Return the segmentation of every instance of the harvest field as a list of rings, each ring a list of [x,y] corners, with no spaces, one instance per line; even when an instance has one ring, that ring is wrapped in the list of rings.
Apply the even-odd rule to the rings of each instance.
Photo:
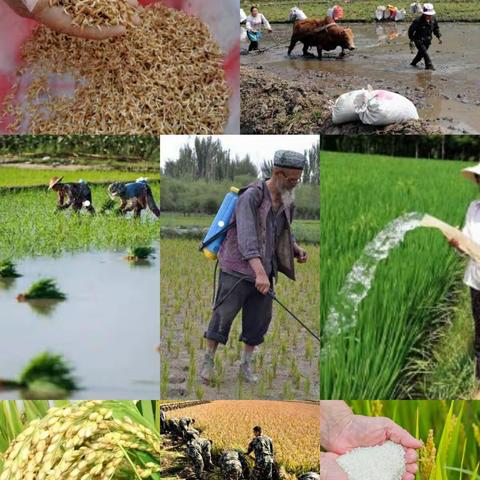
[[[318,403],[309,402],[262,401],[256,400],[219,400],[196,406],[178,409],[167,412],[167,418],[188,416],[195,419],[195,428],[201,431],[201,436],[213,440],[213,453],[214,459],[224,449],[238,449],[245,451],[252,437],[252,428],[256,425],[260,425],[264,434],[272,438],[277,463],[289,474],[288,479],[309,471],[319,471],[320,420],[320,408]],[[182,476],[170,478],[187,478]]]
[[[339,294],[349,272],[367,244],[391,221],[408,212],[428,213],[454,225],[462,225],[467,206],[476,196],[475,186],[461,176],[460,171],[471,164],[463,162],[420,160],[369,155],[321,152],[322,173],[321,192],[322,203],[321,230],[322,259],[321,280],[322,301],[321,306],[322,348],[321,363],[321,396],[326,399],[359,398],[403,398],[411,396],[426,398],[449,398],[468,397],[473,394],[472,325],[468,302],[464,300],[465,289],[460,283],[465,261],[457,255],[438,231],[421,228],[407,233],[402,244],[391,251],[387,259],[379,263],[371,289],[359,307],[357,320],[346,332],[326,335],[325,329],[333,308],[340,312],[345,305],[336,304],[344,299]]]
[[[160,428],[159,402],[154,400],[132,401],[90,401],[78,403],[59,401],[53,403],[46,401],[34,400],[21,402],[0,401],[0,480],[9,480],[16,478],[26,480],[45,478],[56,480],[68,478],[107,478],[113,480],[159,480]]]
[[[477,480],[480,458],[479,436],[480,432],[480,403],[473,401],[411,401],[348,401],[355,414],[374,416],[387,416],[425,443],[425,447],[419,450],[419,472],[416,477],[417,480],[441,479],[446,480]]]
[[[145,175],[141,172],[52,170],[0,168],[1,187],[0,192],[0,260],[11,259],[21,277],[15,278],[0,278],[0,309],[2,313],[2,338],[5,343],[0,352],[0,385],[5,385],[5,379],[15,379],[29,360],[44,351],[63,354],[79,384],[80,390],[71,394],[74,398],[102,398],[115,392],[115,398],[153,398],[158,396],[159,372],[157,347],[159,335],[159,224],[150,212],[143,213],[141,220],[116,215],[114,210],[101,210],[107,199],[107,185],[116,180],[132,180]],[[56,211],[56,193],[46,190],[51,175],[65,175],[64,182],[75,182],[79,179],[105,182],[98,185],[90,184],[96,215],[92,216],[85,212],[75,215],[70,210]],[[63,301],[37,300],[19,303],[15,297],[28,290],[33,282],[51,277],[66,297]],[[140,262],[128,262],[126,258],[130,247],[154,247],[153,257]],[[157,203],[159,195],[159,182],[153,175],[149,182]],[[1,391],[2,398],[19,397],[16,391]],[[12,185],[40,185],[43,187],[8,189]],[[136,357],[136,363],[129,361],[126,350]],[[132,324],[132,318],[142,319]]]
[[[175,261],[164,261],[162,265],[161,298],[161,398],[196,398],[200,399],[225,398],[262,398],[305,399],[318,398],[318,342],[281,308],[274,304],[273,320],[265,340],[255,357],[255,370],[260,376],[259,384],[253,386],[240,382],[237,376],[242,343],[238,341],[241,320],[238,316],[234,322],[227,346],[219,348],[216,359],[217,385],[212,387],[203,384],[197,376],[203,359],[205,343],[203,335],[211,315],[214,263],[198,252],[198,240],[161,238],[162,259],[175,259]],[[303,245],[310,257],[305,265],[296,265],[297,279],[295,284],[281,275],[276,288],[278,299],[314,331],[318,330],[319,278],[319,245]]]

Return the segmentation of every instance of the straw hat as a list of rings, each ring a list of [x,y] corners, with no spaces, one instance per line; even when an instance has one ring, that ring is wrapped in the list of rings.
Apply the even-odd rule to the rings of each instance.
[[[423,7],[423,14],[431,16],[436,15],[433,4],[429,3],[425,3]]]
[[[63,178],[63,176],[59,177],[54,176],[54,177],[51,178],[49,182],[49,186],[48,190],[52,189],[55,185],[59,183]]]
[[[463,169],[461,173],[464,177],[473,182],[477,185],[477,181],[475,175],[479,175],[480,177],[480,163],[476,165],[476,166]]]

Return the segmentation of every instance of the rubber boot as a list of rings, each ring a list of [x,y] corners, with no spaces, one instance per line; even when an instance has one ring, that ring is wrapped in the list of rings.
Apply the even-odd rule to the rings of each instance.
[[[243,380],[249,383],[257,383],[258,381],[258,376],[253,374],[252,370],[251,361],[245,360],[240,365],[240,375]]]
[[[432,65],[434,64],[430,64],[426,66],[425,69],[427,70],[431,70],[435,71],[436,70],[434,66]]]
[[[200,372],[200,378],[207,383],[211,383],[214,379],[215,374],[214,359],[214,355],[211,351],[207,351],[204,358]]]

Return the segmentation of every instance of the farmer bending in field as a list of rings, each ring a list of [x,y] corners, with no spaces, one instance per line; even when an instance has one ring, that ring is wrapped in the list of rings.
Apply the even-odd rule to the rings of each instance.
[[[207,349],[200,373],[201,378],[208,383],[214,381],[214,357],[219,343],[226,345],[232,323],[238,312],[242,309],[242,331],[239,340],[245,343],[239,371],[242,379],[248,382],[258,382],[258,377],[252,373],[252,357],[255,347],[263,343],[272,317],[272,297],[269,293],[279,272],[283,273],[289,278],[295,281],[294,256],[300,264],[307,262],[307,253],[297,245],[291,231],[294,208],[294,189],[301,179],[305,160],[304,155],[296,152],[280,150],[275,153],[272,178],[265,180],[258,180],[240,190],[232,222],[236,225],[229,230],[219,251],[220,279],[212,316],[207,330],[204,335],[207,340]]]
[[[475,374],[477,380],[480,380],[480,265],[474,260],[471,257],[465,271],[463,282],[470,288],[471,300],[471,305],[474,322],[475,333],[474,344],[474,350],[476,362]],[[466,215],[465,222],[462,232],[476,244],[480,244],[480,200],[475,200],[469,206]],[[477,185],[480,185],[480,164],[476,166],[464,169],[462,171],[462,175]],[[463,253],[459,248],[459,242],[452,238],[449,243]]]
[[[193,433],[189,433],[187,439],[188,440],[187,447],[187,453],[194,466],[196,480],[201,480],[204,469],[209,470],[213,470],[214,466],[212,462],[211,455],[212,441],[201,437]]]
[[[108,188],[108,194],[113,199],[120,198],[121,202],[119,209],[120,213],[124,214],[129,211],[133,211],[135,217],[140,217],[142,210],[148,207],[156,217],[160,217],[160,211],[154,200],[152,192],[146,178],[140,178],[133,182],[129,183],[119,182],[112,183]]]
[[[344,401],[320,401],[320,410],[321,446],[326,451],[321,453],[320,461],[321,473],[321,480],[348,480],[347,475],[337,462],[337,457],[357,447],[371,447],[383,444],[387,439],[404,447],[405,453],[406,473],[401,480],[414,480],[417,469],[417,454],[415,450],[422,447],[422,443],[405,430],[388,418],[354,415],[352,411]]]
[[[52,177],[50,180],[48,189],[57,192],[57,209],[60,210],[68,209],[70,206],[75,212],[79,212],[84,207],[92,216],[95,212],[92,202],[92,197],[90,188],[85,181],[81,180],[77,183],[62,183],[63,176],[61,177]]]
[[[255,458],[255,465],[249,480],[272,480],[274,461],[274,451],[272,439],[266,435],[262,435],[262,430],[260,426],[254,426],[253,431],[254,437],[250,443],[247,450],[247,456],[254,452]]]
[[[409,28],[408,33],[410,41],[410,47],[413,54],[414,45],[417,48],[418,52],[416,56],[411,63],[412,66],[416,66],[423,58],[425,62],[425,68],[428,70],[435,70],[429,55],[428,50],[432,41],[432,33],[438,38],[440,45],[442,42],[438,23],[435,16],[436,13],[432,4],[426,3],[423,7],[423,12],[421,16],[414,20]]]

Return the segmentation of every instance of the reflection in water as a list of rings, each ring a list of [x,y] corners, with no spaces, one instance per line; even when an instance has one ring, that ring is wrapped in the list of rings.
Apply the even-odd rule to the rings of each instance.
[[[16,278],[5,278],[1,277],[0,280],[0,290],[11,290],[13,287],[16,281]]]
[[[34,300],[29,300],[25,302],[37,313],[40,315],[47,316],[51,315],[55,310],[57,306],[60,302],[60,300],[46,299],[32,299]]]

